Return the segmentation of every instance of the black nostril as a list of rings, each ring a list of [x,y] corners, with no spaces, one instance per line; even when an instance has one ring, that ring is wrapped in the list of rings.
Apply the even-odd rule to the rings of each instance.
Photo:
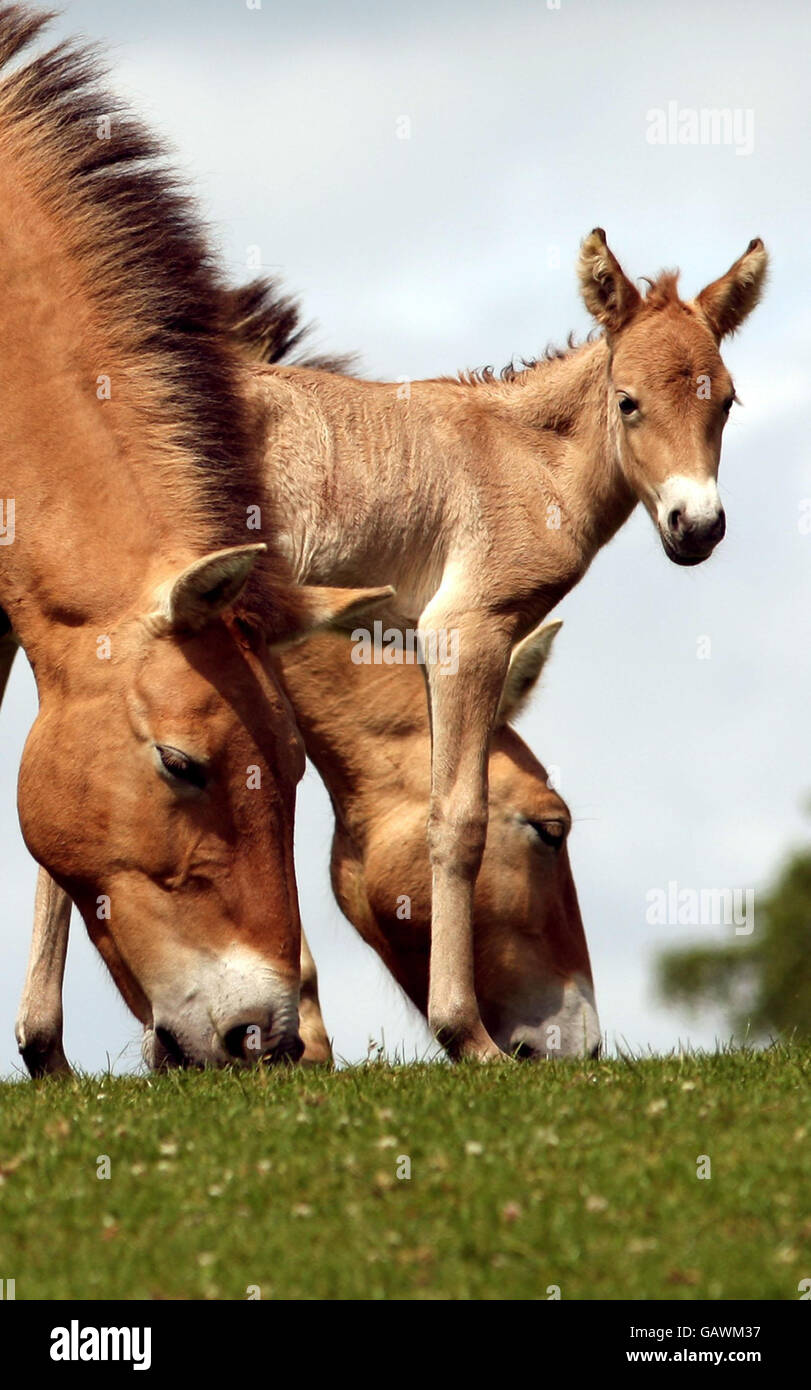
[[[726,525],[725,513],[722,507],[709,532],[709,538],[715,543],[724,537]]]
[[[668,514],[668,525],[671,532],[677,532],[680,526],[682,518],[682,513],[681,509],[675,508]]]
[[[183,1066],[186,1062],[186,1056],[174,1035],[171,1031],[162,1026],[156,1026],[155,1031],[156,1038],[165,1051],[176,1065]]]
[[[228,1054],[236,1060],[247,1060],[251,1055],[249,1048],[250,1041],[254,1041],[253,1056],[257,1058],[261,1050],[261,1038],[262,1030],[255,1025],[240,1025],[231,1029],[224,1035],[223,1042]]]

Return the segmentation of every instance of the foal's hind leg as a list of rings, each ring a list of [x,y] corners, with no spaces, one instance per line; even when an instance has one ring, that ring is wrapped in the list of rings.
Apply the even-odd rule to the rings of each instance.
[[[64,1054],[62,1038],[63,1017],[62,991],[72,903],[70,898],[40,867],[37,882],[33,932],[26,978],[15,1027],[19,1050],[32,1078],[57,1073],[70,1074],[71,1069]]]
[[[432,867],[432,919],[428,1021],[435,1035],[453,1058],[471,1057],[483,1060],[503,1056],[483,1026],[475,993],[473,938],[473,897],[487,832],[489,745],[508,665],[515,623],[498,616],[463,610],[444,599],[440,591],[420,619],[420,630],[427,648],[426,661],[432,736],[431,799],[428,829],[428,841]],[[453,672],[430,660],[430,632],[458,632],[458,669]]]

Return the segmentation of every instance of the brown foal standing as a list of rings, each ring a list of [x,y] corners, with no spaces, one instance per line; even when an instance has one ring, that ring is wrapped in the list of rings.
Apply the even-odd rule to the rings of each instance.
[[[432,729],[431,805],[427,831],[432,869],[432,935],[428,1018],[434,1033],[454,1055],[486,1058],[500,1053],[480,1018],[475,992],[472,924],[473,894],[486,838],[488,752],[511,650],[582,577],[595,555],[642,501],[657,527],[668,558],[691,566],[705,560],[723,535],[725,522],[716,483],[724,425],[735,395],[718,343],[741,324],[760,298],[768,260],[761,240],[753,240],[729,271],[689,302],[679,298],[676,274],[662,273],[643,297],[624,273],[599,228],[583,241],[578,268],[583,299],[604,332],[594,341],[496,380],[491,372],[395,386],[292,365],[254,367],[256,399],[265,410],[266,478],[273,495],[275,534],[299,581],[321,584],[392,584],[397,591],[383,615],[393,628],[416,627],[429,655],[438,635],[458,641],[458,669],[452,675],[436,660],[425,665]]]

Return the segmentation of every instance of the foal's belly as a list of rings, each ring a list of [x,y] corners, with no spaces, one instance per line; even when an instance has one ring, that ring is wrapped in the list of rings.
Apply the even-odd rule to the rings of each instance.
[[[351,587],[366,587],[390,585],[395,588],[395,595],[385,610],[375,607],[375,616],[384,616],[395,625],[415,623],[441,583],[444,567],[444,556],[438,543],[428,545],[407,534],[387,535],[384,528],[376,534],[354,534],[328,525],[317,528],[302,526],[291,527],[278,535],[278,541],[292,566],[296,581],[305,584]]]

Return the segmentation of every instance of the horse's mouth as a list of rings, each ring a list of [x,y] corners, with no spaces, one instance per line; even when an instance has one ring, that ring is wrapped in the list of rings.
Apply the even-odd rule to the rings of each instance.
[[[676,550],[668,540],[660,533],[663,548],[669,560],[675,564],[684,567],[693,567],[706,561],[714,551],[713,545],[701,553],[680,552]]]
[[[195,1069],[199,1070],[211,1065],[222,1066],[272,1066],[285,1063],[294,1064],[299,1061],[304,1051],[304,1043],[298,1035],[285,1035],[270,1037],[260,1051],[252,1055],[248,1052],[228,1049],[223,1057],[204,1061],[190,1054],[172,1031],[163,1026],[159,1026],[152,1030],[147,1030],[144,1045],[145,1060],[152,1070]]]

